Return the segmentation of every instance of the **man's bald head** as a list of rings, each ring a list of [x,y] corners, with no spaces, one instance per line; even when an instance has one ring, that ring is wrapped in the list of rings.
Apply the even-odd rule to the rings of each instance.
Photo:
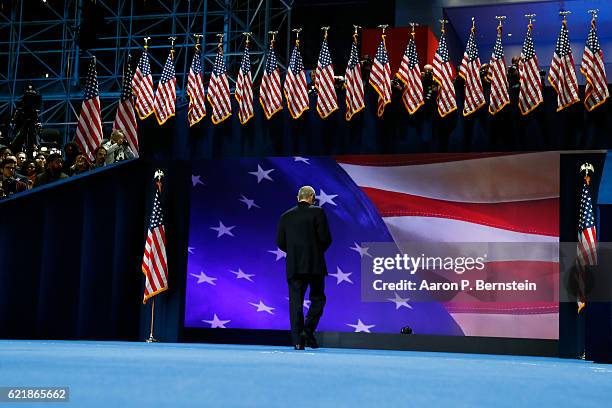
[[[299,189],[298,194],[298,202],[303,201],[307,202],[311,204],[314,202],[315,196],[315,190],[310,186],[303,186]]]

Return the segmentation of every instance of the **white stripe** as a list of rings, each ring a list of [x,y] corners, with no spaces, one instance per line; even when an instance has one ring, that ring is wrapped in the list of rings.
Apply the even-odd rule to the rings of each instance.
[[[552,198],[559,197],[559,164],[560,156],[558,152],[541,152],[450,162],[386,167],[339,164],[359,186],[415,195],[423,197],[458,202],[491,203]]]
[[[559,339],[559,313],[525,314],[499,314],[497,313],[489,314],[474,312],[476,313],[449,313],[461,328],[466,336],[500,337],[521,338],[554,339]]]

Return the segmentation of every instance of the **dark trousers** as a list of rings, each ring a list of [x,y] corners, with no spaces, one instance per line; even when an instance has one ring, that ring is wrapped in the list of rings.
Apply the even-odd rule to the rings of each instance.
[[[325,276],[321,275],[301,274],[292,276],[288,281],[289,292],[290,314],[291,334],[293,344],[298,344],[303,341],[300,334],[304,331],[312,333],[316,330],[317,326],[322,315],[326,299],[324,292],[324,280]],[[303,304],[306,291],[309,285],[310,287],[309,299],[311,303],[304,322]]]

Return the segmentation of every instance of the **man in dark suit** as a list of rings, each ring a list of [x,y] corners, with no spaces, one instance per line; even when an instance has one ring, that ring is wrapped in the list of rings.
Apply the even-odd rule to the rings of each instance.
[[[299,189],[297,206],[289,210],[282,215],[279,222],[277,234],[277,244],[279,248],[286,252],[286,273],[289,289],[291,335],[295,350],[303,350],[305,345],[314,348],[318,347],[314,334],[323,310],[326,300],[324,292],[324,281],[327,271],[324,254],[331,244],[331,237],[326,216],[322,208],[314,205],[315,191],[311,186],[304,186]],[[311,303],[304,323],[303,306],[305,292],[310,285],[310,299]]]

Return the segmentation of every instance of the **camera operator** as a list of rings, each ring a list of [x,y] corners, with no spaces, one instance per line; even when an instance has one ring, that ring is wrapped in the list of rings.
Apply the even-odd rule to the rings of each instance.
[[[39,133],[41,128],[41,124],[39,118],[40,108],[42,101],[42,97],[32,84],[27,84],[22,97],[18,102],[16,109],[10,122],[14,128],[14,138],[11,143],[12,151],[23,151],[30,154],[35,151],[39,144]]]
[[[125,135],[123,131],[119,129],[114,129],[111,134],[110,140],[102,145],[103,148],[106,149],[107,153],[105,161],[105,164],[111,164],[120,161],[126,160],[133,159],[135,156],[130,147],[126,139]]]
[[[13,156],[11,156],[4,159],[0,162],[0,167],[2,173],[0,177],[0,197],[4,197],[9,196],[16,193],[24,191],[27,189],[27,185],[21,181],[17,179],[15,175],[16,173],[17,162]]]

